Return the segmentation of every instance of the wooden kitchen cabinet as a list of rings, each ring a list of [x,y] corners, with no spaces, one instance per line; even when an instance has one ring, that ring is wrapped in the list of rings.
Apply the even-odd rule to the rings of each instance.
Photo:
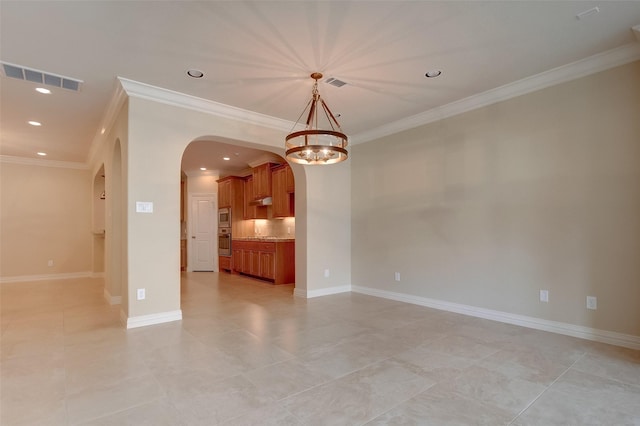
[[[295,241],[279,241],[275,242],[267,241],[254,241],[234,240],[233,261],[233,265],[234,271],[240,273],[248,275],[273,282],[275,284],[285,284],[295,282]],[[243,259],[237,263],[236,259]]]
[[[231,182],[230,178],[225,180],[218,180],[218,208],[231,208]]]
[[[279,217],[294,217],[294,193],[288,192],[287,183],[287,174],[290,168],[287,164],[273,169],[272,174],[272,189],[273,205],[272,214],[274,218]]]
[[[272,280],[275,279],[275,252],[262,252],[262,251],[258,253],[260,268],[260,276],[266,279]]]
[[[266,163],[252,169],[253,183],[253,199],[261,199],[272,196],[272,180],[271,171],[272,163]]]
[[[219,256],[219,270],[222,271],[229,271],[229,273],[232,269],[232,257],[228,256]]]
[[[185,239],[181,239],[180,242],[180,270],[182,271],[186,271],[187,261],[187,242]]]
[[[268,212],[267,211],[267,206],[253,206],[249,203],[254,200],[254,195],[253,184],[254,180],[252,175],[245,178],[243,185],[244,187],[244,208],[243,217],[245,220],[252,219],[267,219]]]
[[[293,172],[290,166],[287,164],[285,169],[286,171],[286,192],[290,193],[294,193],[295,191],[295,184]]]
[[[238,248],[234,248],[237,242],[233,240],[232,244],[233,248],[232,253],[232,270],[239,273],[243,272],[244,259],[243,258],[243,250]]]

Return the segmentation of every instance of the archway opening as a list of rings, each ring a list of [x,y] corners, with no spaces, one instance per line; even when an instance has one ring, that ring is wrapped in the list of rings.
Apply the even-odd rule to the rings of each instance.
[[[181,165],[181,259],[186,262],[185,272],[204,271],[213,271],[221,277],[239,275],[264,282],[295,285],[296,260],[295,255],[295,193],[296,179],[289,165],[282,156],[254,144],[211,137],[201,137],[191,142],[184,150]],[[288,244],[286,256],[280,258],[283,265],[276,264],[277,257],[274,252],[271,259],[265,250],[262,258],[251,259],[252,253],[243,253],[242,243],[249,240],[256,242],[271,241],[278,250]],[[207,208],[207,203],[215,208]]]
[[[94,177],[92,196],[92,226],[93,238],[92,273],[96,276],[100,276],[104,275],[105,269],[105,232],[106,226],[105,222],[106,214],[106,199],[105,168],[103,163]]]

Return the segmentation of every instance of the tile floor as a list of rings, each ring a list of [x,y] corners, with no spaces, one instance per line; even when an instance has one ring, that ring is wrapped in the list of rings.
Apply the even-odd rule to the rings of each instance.
[[[307,300],[292,297],[292,286],[276,287],[240,277],[210,273],[183,274],[182,291],[183,321],[125,331],[119,323],[119,309],[103,302],[101,280],[83,279],[1,285],[1,425],[14,425],[430,425],[640,425],[640,352],[358,294],[343,294]]]

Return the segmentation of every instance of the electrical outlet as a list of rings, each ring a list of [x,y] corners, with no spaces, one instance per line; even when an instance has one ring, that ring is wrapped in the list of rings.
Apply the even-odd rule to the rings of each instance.
[[[540,301],[543,302],[549,302],[549,294],[548,290],[540,290]]]
[[[398,282],[401,280],[400,277],[400,272],[395,272],[395,281],[399,281]]]
[[[330,276],[330,271],[329,269],[325,269],[324,272],[324,277],[327,278]]]
[[[48,263],[47,263],[49,267],[52,267],[54,265],[54,261],[52,260],[48,260]]]
[[[586,305],[587,309],[596,310],[597,308],[597,297],[591,296],[587,296],[586,301]]]
[[[144,288],[140,288],[142,289],[137,289],[137,300],[144,300],[146,297],[146,292]]]

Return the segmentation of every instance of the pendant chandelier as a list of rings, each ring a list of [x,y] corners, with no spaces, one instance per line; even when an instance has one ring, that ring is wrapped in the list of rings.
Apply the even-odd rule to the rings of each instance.
[[[322,73],[315,72],[311,74],[311,78],[315,80],[312,91],[312,97],[294,125],[292,130],[298,128],[301,119],[308,110],[304,130],[294,131],[286,136],[286,158],[291,162],[310,165],[338,163],[347,159],[348,153],[346,149],[348,138],[342,131],[338,122],[318,92],[318,80],[323,77]]]

